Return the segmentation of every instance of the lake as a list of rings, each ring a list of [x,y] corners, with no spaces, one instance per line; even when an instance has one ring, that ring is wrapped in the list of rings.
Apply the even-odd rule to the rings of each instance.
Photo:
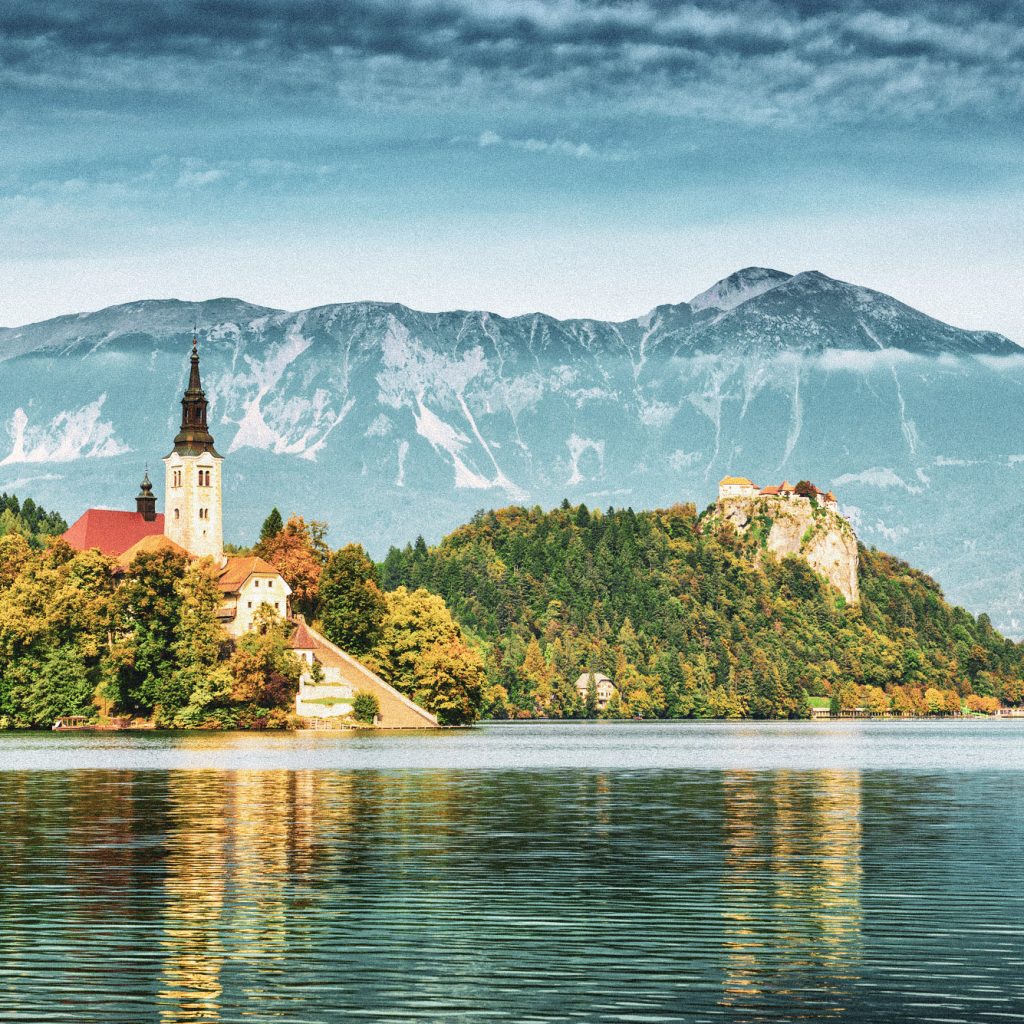
[[[526,723],[416,734],[0,734],[0,1021],[90,1022],[557,1022],[1024,1021],[1024,721],[844,721],[812,723]]]

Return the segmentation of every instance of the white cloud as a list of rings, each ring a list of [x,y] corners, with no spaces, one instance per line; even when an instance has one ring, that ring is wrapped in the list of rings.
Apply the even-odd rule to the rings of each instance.
[[[199,188],[212,184],[225,178],[228,172],[221,168],[210,168],[203,170],[195,170],[186,168],[182,170],[177,179],[176,184],[178,188]]]
[[[584,160],[588,159],[617,162],[630,159],[630,153],[623,149],[613,150],[595,150],[589,143],[572,141],[561,137],[548,140],[533,137],[521,138],[507,138],[492,130],[484,130],[478,138],[477,143],[480,148],[486,148],[502,146],[530,153],[548,154]]]

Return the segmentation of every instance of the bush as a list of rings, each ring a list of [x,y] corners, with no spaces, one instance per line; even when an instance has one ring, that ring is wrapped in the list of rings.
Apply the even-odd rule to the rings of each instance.
[[[380,711],[380,707],[378,699],[375,695],[361,690],[355,696],[353,702],[353,711],[356,721],[372,725]]]

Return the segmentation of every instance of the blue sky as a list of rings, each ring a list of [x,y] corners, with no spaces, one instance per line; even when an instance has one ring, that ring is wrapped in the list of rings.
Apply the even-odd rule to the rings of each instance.
[[[811,268],[884,290],[956,325],[997,329],[1024,343],[1024,6],[1018,2],[873,2],[508,0],[150,2],[4,0],[0,13],[0,326],[142,297],[204,298],[227,294],[285,308],[367,298],[397,300],[425,309],[468,308],[625,318],[661,302],[684,300],[740,266],[761,264],[793,272]]]

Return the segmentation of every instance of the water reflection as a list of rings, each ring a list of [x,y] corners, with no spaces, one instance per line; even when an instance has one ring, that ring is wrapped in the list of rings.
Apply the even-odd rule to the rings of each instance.
[[[726,953],[722,1005],[738,1013],[757,1011],[776,1002],[787,1003],[793,1019],[829,1019],[842,1016],[849,1010],[848,995],[856,990],[861,944],[861,773],[853,772],[777,773],[768,777],[748,772],[732,772],[724,774],[724,861],[723,894]]]
[[[228,869],[228,849],[234,824],[229,816],[228,794],[221,778],[198,773],[177,773],[169,778],[167,793],[168,814],[165,844],[165,904],[163,916],[161,945],[164,952],[159,993],[161,1018],[169,1024],[219,1020],[218,1003],[222,990],[221,973],[227,953],[221,935],[221,918],[224,911]]]
[[[970,1021],[1003,1020],[1024,1002],[1024,986],[1013,972],[1022,940],[1014,897],[963,900],[960,893],[990,890],[991,877],[1024,879],[1020,818],[993,811],[1021,802],[1014,775],[967,776],[962,784],[858,771],[756,772],[490,772],[182,771],[0,773],[0,1018],[18,1021],[122,1022],[335,1021],[519,1022],[884,1020],[917,1018],[914,1003],[932,992]],[[929,908],[928,930],[891,900],[893,877]]]

